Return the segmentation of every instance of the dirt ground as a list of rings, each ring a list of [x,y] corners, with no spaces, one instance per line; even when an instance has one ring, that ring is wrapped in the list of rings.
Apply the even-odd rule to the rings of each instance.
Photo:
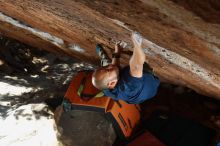
[[[71,78],[80,70],[91,70],[95,68],[93,65],[76,60],[67,56],[60,56],[56,54],[52,54],[48,52],[30,47],[26,45],[2,36],[0,36],[0,87],[0,109],[1,119],[7,118],[12,110],[17,109],[24,105],[45,103],[43,102],[49,98],[63,97],[66,91]],[[220,102],[214,99],[200,95],[193,91],[187,88],[168,84],[162,84],[159,91],[158,95],[154,98],[142,104],[143,113],[146,120],[152,112],[159,109],[180,115],[207,126],[213,128],[217,133],[216,137],[213,140],[212,145],[213,145],[220,140]],[[112,145],[116,139],[114,131],[111,124],[101,114],[86,112],[73,111],[73,112],[62,114],[59,125],[57,126],[60,131],[61,139],[59,139],[63,145],[95,145]],[[0,136],[0,141],[4,139]]]

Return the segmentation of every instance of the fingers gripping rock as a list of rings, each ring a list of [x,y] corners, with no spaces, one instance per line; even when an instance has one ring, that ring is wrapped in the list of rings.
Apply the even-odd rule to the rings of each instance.
[[[135,46],[141,47],[142,41],[142,36],[137,32],[133,32],[132,34],[132,38],[131,36],[133,42]]]
[[[118,41],[117,40],[116,45],[121,47],[123,48],[126,48],[127,44],[126,42],[122,41]]]

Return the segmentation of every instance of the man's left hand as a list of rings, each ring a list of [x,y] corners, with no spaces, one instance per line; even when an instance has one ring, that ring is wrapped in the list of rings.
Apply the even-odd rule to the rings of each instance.
[[[125,43],[121,42],[122,41],[118,41],[117,43],[116,41],[115,48],[115,53],[119,53],[120,54],[123,50],[125,46]]]

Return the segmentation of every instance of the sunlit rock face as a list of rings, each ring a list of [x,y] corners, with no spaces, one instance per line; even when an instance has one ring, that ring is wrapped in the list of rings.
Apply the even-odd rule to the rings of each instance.
[[[27,104],[29,105],[25,105],[21,106],[15,110],[8,112],[6,117],[1,117],[0,122],[1,126],[0,131],[0,145],[5,146],[24,146],[28,145],[43,146],[58,146],[59,143],[57,138],[58,134],[53,116],[52,112],[49,111],[47,106],[44,104]]]
[[[56,53],[65,53],[71,56],[94,64],[98,64],[98,58],[95,52],[95,45],[99,43],[103,44],[109,55],[113,50],[115,41],[121,40],[127,44],[125,49],[127,53],[123,55],[121,61],[123,66],[128,64],[130,56],[132,52],[132,45],[130,37],[132,31],[137,31],[142,34],[144,39],[143,46],[146,56],[146,60],[162,81],[189,87],[199,93],[220,99],[220,26],[218,21],[211,21],[206,18],[215,18],[220,15],[215,10],[219,5],[219,1],[204,1],[200,3],[193,1],[186,1],[182,3],[178,1],[160,0],[152,0],[128,1],[124,0],[118,1],[88,1],[90,0],[74,1],[68,0],[64,2],[56,0],[51,1],[47,0],[39,2],[34,0],[12,1],[1,1],[0,10],[0,20],[1,24],[0,28],[0,32],[5,35],[12,37],[36,47],[43,48]],[[212,14],[203,9],[208,6],[212,9]],[[202,11],[195,11],[191,6],[196,6],[196,10]]]

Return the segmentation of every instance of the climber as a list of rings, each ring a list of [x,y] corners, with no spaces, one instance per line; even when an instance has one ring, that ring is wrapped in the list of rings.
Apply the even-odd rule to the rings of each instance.
[[[146,100],[151,98],[156,95],[160,82],[158,78],[151,73],[147,73],[143,72],[143,67],[145,60],[145,55],[141,47],[142,43],[142,38],[140,34],[133,32],[131,38],[134,46],[133,50],[133,54],[130,59],[129,66],[123,67],[125,68],[120,69],[120,53],[124,50],[120,42],[115,45],[115,51],[112,55],[112,62],[110,63],[108,58],[100,44],[96,46],[96,51],[101,59],[101,63],[102,67],[94,71],[92,78],[92,82],[95,87],[103,91],[105,95],[110,97],[116,100],[120,99],[132,104],[136,104],[141,103]]]

